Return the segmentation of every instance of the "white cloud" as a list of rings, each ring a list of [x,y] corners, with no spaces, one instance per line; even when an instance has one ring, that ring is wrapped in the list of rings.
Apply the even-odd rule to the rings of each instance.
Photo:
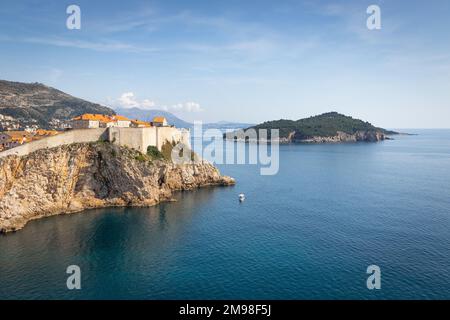
[[[155,107],[155,102],[148,99],[144,99],[141,103],[141,107],[146,108],[151,108]]]
[[[154,101],[148,100],[150,99],[145,99],[141,101],[138,100],[133,92],[125,92],[117,99],[117,103],[120,107],[127,108],[131,108],[135,107],[139,108],[148,109],[153,108],[155,105]]]
[[[135,96],[133,92],[125,92],[127,93],[124,93],[119,97],[118,101],[120,105],[121,106],[127,108],[137,107],[138,105],[137,100],[136,102]]]
[[[140,100],[136,98],[135,94],[132,92],[125,92],[113,103],[119,107],[126,108],[135,108],[133,107],[144,109],[160,109],[168,111],[179,112],[198,112],[205,111],[201,107],[199,103],[193,102],[191,101],[183,103],[179,103],[174,105],[168,106],[157,106],[153,100],[147,99]]]

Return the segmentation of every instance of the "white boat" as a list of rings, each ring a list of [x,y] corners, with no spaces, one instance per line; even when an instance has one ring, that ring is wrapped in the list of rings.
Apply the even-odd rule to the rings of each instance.
[[[245,200],[245,196],[242,192],[240,195],[239,193],[239,201],[242,202]]]

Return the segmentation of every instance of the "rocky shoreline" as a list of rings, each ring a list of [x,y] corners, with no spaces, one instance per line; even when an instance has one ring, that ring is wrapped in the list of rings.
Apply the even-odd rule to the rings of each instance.
[[[304,138],[300,137],[297,137],[294,132],[292,139],[291,137],[291,142],[314,143],[328,143],[351,142],[360,142],[358,141],[367,142],[373,142],[382,141],[390,138],[383,133],[378,131],[358,131],[354,134],[350,134],[343,132],[338,131],[336,135],[328,137],[318,136]]]
[[[281,144],[298,143],[334,143],[357,142],[376,142],[386,140],[391,140],[392,138],[379,131],[358,131],[354,134],[350,134],[343,132],[338,131],[336,135],[332,136],[314,136],[308,137],[302,136],[293,131],[286,137],[280,137],[275,141]],[[269,140],[257,139],[251,139],[235,136],[224,135],[225,140],[232,140],[242,142],[255,142],[262,143],[264,142],[269,143],[274,141]]]
[[[140,207],[151,206],[163,201],[170,201],[175,190],[190,190],[204,186],[231,185],[235,183],[233,178],[221,175],[217,168],[206,162],[179,165],[163,160],[153,160],[137,151],[124,147],[98,142],[100,143],[85,143],[66,145],[50,149],[42,149],[25,156],[8,156],[0,159],[0,233],[20,230],[31,220],[54,215],[78,212],[88,209],[119,206]]]

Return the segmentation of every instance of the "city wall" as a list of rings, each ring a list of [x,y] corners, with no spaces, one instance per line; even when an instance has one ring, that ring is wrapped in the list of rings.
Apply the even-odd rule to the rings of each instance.
[[[47,148],[51,148],[63,145],[75,143],[84,143],[107,139],[106,128],[102,128],[98,129],[88,129],[72,130],[53,136],[51,136],[34,141],[0,152],[0,157],[4,157],[10,155],[14,155],[23,156],[38,150]]]
[[[81,129],[67,131],[63,133],[38,140],[29,142],[11,149],[0,152],[0,157],[4,157],[10,155],[15,155],[22,156],[41,149],[50,148],[75,143],[82,143],[95,142],[100,140],[109,141],[116,144],[129,147],[137,150],[145,154],[148,146],[155,146],[160,150],[165,141],[173,142],[177,143],[181,142],[190,147],[190,132],[187,130],[170,127],[127,128],[111,127],[109,128]]]

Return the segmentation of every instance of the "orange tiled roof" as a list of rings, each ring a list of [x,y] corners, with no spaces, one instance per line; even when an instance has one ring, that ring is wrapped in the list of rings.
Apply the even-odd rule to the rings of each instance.
[[[110,122],[114,121],[109,116],[100,114],[83,114],[83,115],[73,118],[73,120],[87,120],[105,122]]]
[[[47,138],[47,136],[41,135],[34,135],[36,136],[31,137],[33,138],[27,139],[27,143],[28,142],[39,140],[46,138]]]
[[[55,130],[51,130],[37,129],[36,131],[36,135],[43,136],[51,136],[59,134],[59,132]]]
[[[11,140],[16,141],[23,141],[23,139],[27,140],[32,138],[32,136],[29,132],[23,131],[5,131],[4,133],[11,137]]]
[[[153,122],[162,123],[166,121],[167,122],[166,118],[164,117],[154,117]]]
[[[137,120],[131,120],[132,123],[139,125],[143,125],[147,127],[151,127],[151,124],[147,122],[139,120],[135,119]]]
[[[131,120],[124,116],[118,115],[116,115],[112,117],[114,120],[125,121],[131,121]]]
[[[132,121],[125,116],[117,115],[112,116],[100,114],[83,114],[83,115],[73,118],[73,120],[87,120],[103,122],[108,123],[108,122],[119,121]]]

